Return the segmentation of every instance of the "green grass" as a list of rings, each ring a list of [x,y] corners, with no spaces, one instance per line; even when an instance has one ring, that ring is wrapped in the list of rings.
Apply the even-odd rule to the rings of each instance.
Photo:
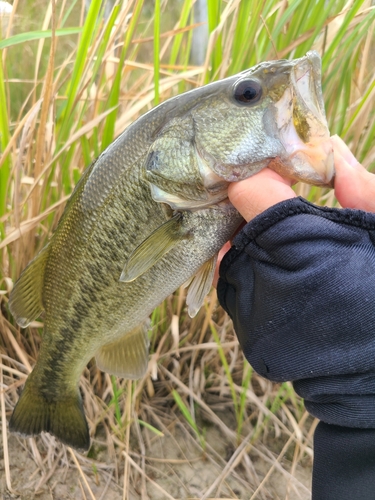
[[[36,40],[46,39],[52,37],[52,30],[42,30],[40,31],[34,31],[25,33],[21,33],[2,40],[0,40],[0,50],[11,47],[13,47],[18,44],[24,44]],[[82,28],[73,28],[64,28],[56,31],[54,36],[64,36],[78,34],[82,32]]]
[[[0,173],[0,213],[2,216],[6,213],[7,209],[6,205],[8,196],[9,184],[11,170],[10,169],[10,158],[3,155]],[[0,138],[1,150],[4,152],[9,143],[10,136],[9,129],[9,120],[7,107],[1,104],[0,109]],[[0,49],[0,103],[6,103],[6,94],[4,82],[4,76],[2,60],[2,52]],[[0,222],[0,234],[3,239],[5,234],[4,225]]]
[[[159,82],[160,78],[160,21],[160,0],[155,0],[154,26],[154,36],[153,40],[154,50],[154,93],[155,95],[154,100],[154,104],[157,105],[159,104],[160,96]]]
[[[182,415],[191,428],[194,432],[199,441],[203,451],[205,450],[205,443],[204,432],[201,432],[198,427],[193,416],[177,391],[173,389],[172,394],[174,399]]]
[[[345,0],[235,1],[207,0],[209,43],[203,67],[193,66],[190,59],[194,18],[192,0],[133,0],[117,2],[106,19],[101,0],[92,0],[89,11],[83,16],[83,0],[56,3],[56,11],[48,18],[48,0],[32,2],[20,0],[9,38],[0,40],[0,297],[1,304],[0,345],[5,381],[7,410],[11,409],[16,399],[16,384],[25,372],[19,366],[33,365],[40,341],[40,329],[36,323],[22,335],[8,312],[7,303],[11,286],[21,271],[51,235],[62,212],[65,202],[87,166],[135,119],[154,105],[181,92],[241,71],[263,60],[298,57],[313,49],[318,50],[323,60],[323,90],[330,131],[340,134],[367,169],[375,169],[375,82],[373,69],[375,9],[368,0]],[[290,384],[272,385],[261,380],[244,361],[229,321],[211,296],[195,319],[188,318],[184,304],[185,291],[181,289],[152,313],[151,357],[153,369],[140,381],[131,383],[102,375],[93,365],[82,379],[81,386],[91,427],[110,454],[116,449],[118,461],[131,449],[130,439],[140,456],[146,456],[155,441],[173,437],[175,413],[201,447],[226,478],[228,461],[221,461],[194,417],[196,408],[208,432],[211,426],[219,429],[230,450],[248,439],[253,447],[267,439],[267,429],[277,430],[283,440],[296,436],[295,425],[302,423],[295,463],[304,463],[311,447],[310,424],[301,401],[291,390]],[[327,203],[328,191],[321,188],[298,186],[297,190],[315,204]],[[171,336],[170,328],[173,315],[179,318],[180,342]],[[240,464],[251,475],[245,457]],[[102,470],[99,466],[92,470],[99,476]],[[124,419],[124,397],[127,407]]]
[[[114,405],[115,411],[115,416],[116,422],[119,428],[123,428],[122,417],[121,407],[120,404],[121,396],[124,392],[124,390],[118,387],[117,381],[115,376],[112,375],[111,377],[113,393],[113,397],[110,402],[108,406]]]

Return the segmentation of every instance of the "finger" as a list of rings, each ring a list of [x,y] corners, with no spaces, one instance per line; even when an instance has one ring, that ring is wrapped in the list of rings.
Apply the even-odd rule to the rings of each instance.
[[[371,212],[375,212],[375,175],[370,173],[358,163],[354,167],[335,149],[335,193],[338,200],[342,207],[358,209]]]
[[[284,178],[269,168],[266,168],[248,179],[230,184],[228,190],[229,199],[236,209],[239,211],[247,222],[268,208],[281,201],[292,198],[296,196],[294,192],[291,188],[292,181]]]
[[[331,136],[331,141],[334,151],[335,155],[337,154],[341,156],[350,165],[354,168],[358,170],[364,170],[364,168],[358,161],[344,141],[337,135]]]
[[[230,250],[231,246],[231,242],[229,240],[221,249],[218,254],[218,257],[213,280],[213,285],[216,289],[219,275],[219,270],[220,264],[225,254]]]
[[[294,197],[296,193],[290,188],[292,181],[283,178],[275,172],[267,168],[261,172],[246,180],[230,184],[228,191],[229,198],[232,203],[246,220],[248,221],[266,209],[275,204],[286,199]],[[219,253],[213,281],[213,286],[217,286],[220,263],[225,254],[231,247],[231,242],[227,242],[222,248]]]

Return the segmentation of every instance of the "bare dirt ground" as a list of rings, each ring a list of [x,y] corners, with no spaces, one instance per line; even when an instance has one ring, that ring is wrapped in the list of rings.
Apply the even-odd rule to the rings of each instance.
[[[236,456],[231,444],[227,442],[221,431],[213,426],[207,429],[206,440],[209,453],[203,455],[199,445],[184,426],[177,422],[170,434],[155,438],[147,429],[142,430],[147,447],[147,453],[144,457],[144,472],[138,465],[139,453],[130,453],[129,482],[130,487],[125,497],[123,490],[125,457],[119,457],[114,449],[112,458],[107,452],[98,454],[95,460],[75,453],[77,464],[72,459],[72,452],[66,447],[55,444],[54,453],[44,454],[52,447],[44,448],[43,439],[38,438],[40,466],[36,464],[38,454],[34,439],[21,439],[10,434],[8,443],[12,492],[7,489],[3,456],[0,460],[0,492],[3,500],[14,499],[31,500],[102,499],[121,500],[125,498],[130,500],[145,499],[149,500],[218,498],[307,500],[310,496],[311,462],[307,459],[305,466],[298,465],[290,474],[292,463],[285,456],[278,462],[276,450],[284,445],[276,441],[264,444],[257,443],[255,448],[243,449],[246,455],[247,469],[242,466],[234,467],[223,480],[217,481],[222,471],[221,459],[231,463],[231,457]],[[258,492],[248,485],[260,484]],[[271,443],[275,451],[269,451]],[[4,447],[0,441],[1,453]]]

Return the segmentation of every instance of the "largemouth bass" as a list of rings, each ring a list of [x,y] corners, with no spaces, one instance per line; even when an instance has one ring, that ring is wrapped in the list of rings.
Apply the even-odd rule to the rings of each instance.
[[[22,273],[11,294],[9,304],[11,313],[22,328],[44,313],[44,333],[38,360],[28,379],[10,420],[9,429],[27,436],[48,431],[64,443],[79,449],[88,449],[90,444],[89,431],[78,386],[80,374],[93,356],[99,368],[112,374],[128,378],[141,378],[148,368],[148,351],[147,318],[154,308],[181,285],[192,279],[187,295],[188,313],[195,316],[211,285],[218,251],[237,229],[243,220],[227,199],[228,183],[246,178],[269,166],[285,176],[317,185],[330,185],[334,174],[333,157],[322,97],[320,59],[317,53],[309,52],[305,57],[291,61],[281,60],[262,63],[239,74],[172,98],[146,113],[126,129],[85,172],[70,198],[56,230],[48,243]]]

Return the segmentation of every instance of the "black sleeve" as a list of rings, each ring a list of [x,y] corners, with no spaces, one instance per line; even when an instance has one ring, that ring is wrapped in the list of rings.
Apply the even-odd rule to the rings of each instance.
[[[350,499],[375,500],[375,225],[375,214],[346,209],[342,210],[317,207],[298,197],[274,206],[247,224],[234,240],[234,245],[222,261],[218,286],[218,300],[231,317],[246,358],[258,373],[273,381],[293,381],[295,391],[304,398],[307,410],[322,421],[318,426],[314,442],[315,454],[313,480],[313,500],[341,500]],[[343,494],[343,484],[348,492]]]

